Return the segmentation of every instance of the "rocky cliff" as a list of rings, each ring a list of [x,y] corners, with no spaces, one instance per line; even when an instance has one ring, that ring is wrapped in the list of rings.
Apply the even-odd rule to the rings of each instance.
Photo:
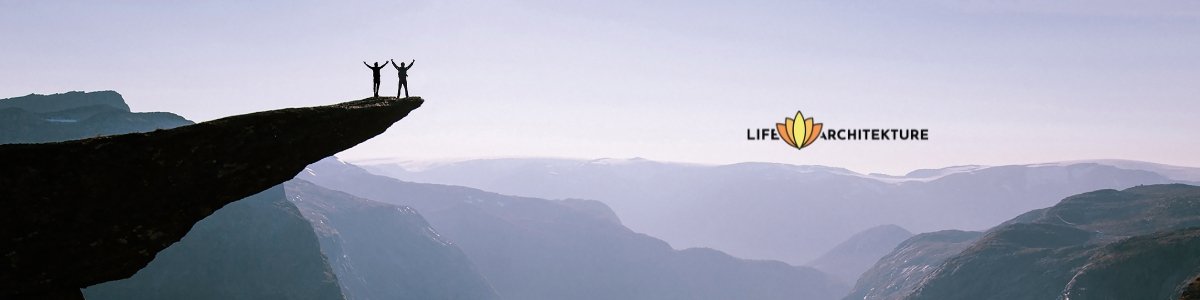
[[[920,284],[921,280],[940,265],[947,259],[961,252],[981,236],[982,232],[951,230],[917,234],[902,242],[890,253],[882,257],[869,269],[861,275],[854,287],[844,300],[880,300],[901,299],[909,294]]]
[[[157,253],[178,240],[197,222],[230,202],[250,196],[293,177],[308,164],[355,145],[378,134],[422,104],[421,98],[372,98],[328,106],[277,110],[230,117],[168,130],[96,138],[58,143],[0,145],[0,157],[6,157],[0,179],[0,230],[0,297],[80,297],[78,288],[130,276],[146,265]]]

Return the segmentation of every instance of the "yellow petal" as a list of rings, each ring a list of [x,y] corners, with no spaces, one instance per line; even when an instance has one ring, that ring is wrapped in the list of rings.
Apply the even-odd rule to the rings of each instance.
[[[795,116],[795,120],[802,122],[800,126],[794,126],[791,130],[795,141],[806,141],[808,137],[808,130],[812,127],[803,123],[805,119],[801,112],[798,110]]]

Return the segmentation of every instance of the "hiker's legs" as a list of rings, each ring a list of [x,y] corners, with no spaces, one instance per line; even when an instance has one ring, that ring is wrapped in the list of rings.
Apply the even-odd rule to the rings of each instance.
[[[378,92],[380,84],[378,81],[374,81],[376,82],[373,82],[373,91],[374,97],[379,97],[379,93]]]
[[[406,82],[405,81],[402,85],[404,92],[404,96],[405,98],[409,97],[409,88]],[[398,95],[399,97],[399,93],[398,91]]]

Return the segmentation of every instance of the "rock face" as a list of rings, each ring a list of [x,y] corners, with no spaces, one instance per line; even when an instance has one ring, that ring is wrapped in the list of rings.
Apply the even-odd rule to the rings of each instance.
[[[0,178],[0,222],[0,254],[0,297],[44,295],[79,295],[78,288],[130,276],[150,262],[157,253],[178,240],[197,222],[230,202],[255,194],[289,179],[307,165],[379,134],[422,104],[421,98],[372,98],[328,106],[277,110],[230,117],[169,130],[130,134],[48,144],[20,144],[0,145],[0,156],[6,159]]]
[[[461,250],[438,233],[412,208],[363,199],[342,192],[326,189],[303,180],[293,180],[284,184],[288,199],[295,204],[311,224],[320,240],[322,250],[327,256],[348,299],[499,299],[498,295]]]
[[[33,95],[4,99],[0,99],[0,144],[19,143],[38,143],[62,141],[109,135],[151,131],[159,129],[166,129],[193,124],[181,116],[164,112],[132,113],[119,94],[111,91],[102,92],[74,92],[50,95]]]
[[[1085,299],[1174,298],[1200,268],[1200,260],[1194,256],[1200,249],[1196,231],[1192,227],[1200,226],[1200,187],[1179,184],[1134,187],[1122,191],[1102,190],[1069,197],[1052,207],[1018,217],[1028,222],[1011,222],[993,229],[960,253],[949,259],[923,279],[908,299],[1049,299],[1058,298]]]
[[[183,239],[158,253],[152,262],[132,277],[91,286],[83,291],[88,300],[160,299],[303,299],[322,300],[343,299],[337,278],[323,255],[316,235],[297,207],[287,200],[282,186],[276,186],[253,196],[229,204],[197,223]]]
[[[919,234],[902,242],[890,253],[881,258],[872,267],[862,274],[848,296],[842,299],[851,300],[871,299],[875,300],[894,299],[901,299],[909,294],[919,285],[921,280],[940,265],[947,259],[961,252],[982,235],[982,232],[951,230]]]
[[[880,225],[856,234],[807,265],[837,277],[848,285],[854,283],[862,273],[870,268],[881,258],[890,252],[899,244],[914,234],[899,226],[893,225]]]
[[[464,187],[411,183],[368,173],[356,166],[334,161],[321,161],[300,174],[298,178],[368,199],[414,207],[442,235],[459,246],[504,299],[835,299],[845,294],[846,287],[824,273],[808,267],[793,266],[782,262],[740,259],[716,250],[699,248],[676,250],[661,240],[635,232],[623,226],[609,208],[596,201],[578,200],[559,201],[502,195]]]
[[[1184,288],[1179,299],[1184,300],[1200,300],[1200,276],[1197,276]]]

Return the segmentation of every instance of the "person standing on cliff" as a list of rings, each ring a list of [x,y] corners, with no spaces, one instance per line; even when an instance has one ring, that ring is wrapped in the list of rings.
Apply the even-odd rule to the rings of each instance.
[[[397,70],[399,79],[399,84],[397,92],[397,97],[400,97],[401,88],[404,92],[404,97],[409,97],[407,82],[406,78],[408,69],[410,69],[415,62],[415,59],[410,62],[406,68],[404,61],[397,65],[394,61],[394,59],[390,60],[390,61],[395,69]]]
[[[389,62],[385,62],[382,66],[376,61],[373,66],[363,61],[363,64],[372,70],[373,74],[373,89],[374,97],[379,97],[379,92],[380,80],[381,76],[380,73],[382,68],[386,66]]]

